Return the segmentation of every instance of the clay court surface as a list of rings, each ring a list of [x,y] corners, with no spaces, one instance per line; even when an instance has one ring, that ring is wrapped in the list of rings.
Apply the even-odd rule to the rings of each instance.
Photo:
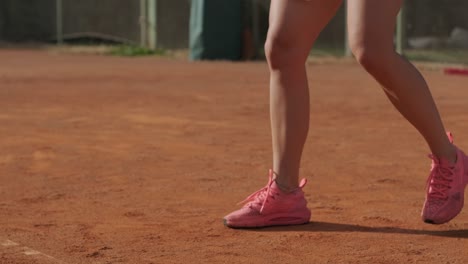
[[[0,263],[290,263],[468,263],[468,208],[449,224],[433,226],[422,223],[420,214],[430,162],[426,145],[413,128],[404,121],[390,105],[377,84],[354,62],[307,64],[311,86],[311,128],[304,153],[301,174],[310,181],[305,189],[312,214],[312,223],[303,226],[268,228],[253,230],[233,230],[222,226],[222,216],[239,207],[235,204],[266,184],[268,170],[271,166],[271,141],[269,129],[268,72],[266,63],[191,63],[184,60],[154,57],[128,58],[88,55],[57,54],[45,51],[25,51],[3,50],[0,56]],[[448,129],[452,131],[459,146],[468,150],[468,77],[445,76],[441,71],[424,71]]]

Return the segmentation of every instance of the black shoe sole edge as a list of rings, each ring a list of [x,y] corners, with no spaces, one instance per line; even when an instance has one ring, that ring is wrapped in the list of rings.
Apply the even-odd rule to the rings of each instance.
[[[428,224],[431,224],[435,225],[436,223],[429,219],[424,219],[424,222]]]

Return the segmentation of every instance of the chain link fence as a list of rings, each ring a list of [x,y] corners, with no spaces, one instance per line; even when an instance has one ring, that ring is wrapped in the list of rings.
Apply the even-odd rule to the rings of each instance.
[[[464,0],[414,0],[406,2],[404,27],[406,34],[403,50],[406,56],[411,59],[418,60],[468,64],[468,2]]]
[[[66,43],[97,42],[123,43],[168,49],[188,49],[190,12],[192,1],[203,1],[201,0],[87,0],[75,1],[71,0],[1,0],[0,5],[0,42],[55,42],[63,39]],[[411,59],[468,64],[468,0],[411,0],[404,3],[404,18],[401,22],[401,38],[395,37],[396,43],[400,39],[401,48],[404,54]],[[246,58],[263,57],[263,44],[266,38],[268,27],[269,0],[243,0],[243,33],[241,37]],[[342,56],[346,54],[345,22],[346,18],[344,5],[321,34],[311,54],[315,56]]]
[[[190,0],[98,0],[82,0],[78,1],[70,0],[30,0],[26,1],[8,0],[1,0],[0,5],[0,41],[13,43],[36,42],[51,42],[63,41],[67,43],[118,43],[147,46],[151,45],[167,49],[179,49],[188,47],[188,32],[189,28]]]

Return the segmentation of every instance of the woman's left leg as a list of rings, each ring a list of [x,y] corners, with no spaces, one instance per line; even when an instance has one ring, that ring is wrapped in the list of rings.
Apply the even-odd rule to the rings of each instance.
[[[393,104],[406,119],[417,128],[426,140],[433,154],[432,159],[432,168],[427,182],[426,197],[422,212],[423,221],[434,224],[441,224],[449,221],[459,214],[463,206],[465,188],[468,183],[468,157],[459,149],[451,143],[445,133],[444,127],[431,94],[422,76],[414,66],[395,52],[393,45],[393,36],[396,17],[403,0],[385,0],[381,1],[369,0],[354,0],[348,2],[348,23],[351,48],[357,59],[372,76],[384,87],[384,91]]]
[[[396,108],[424,137],[434,155],[454,162],[456,158],[455,149],[449,141],[446,135],[445,130],[438,111],[427,85],[423,77],[414,66],[395,52],[393,41],[396,17],[402,4],[402,0],[386,0],[382,1],[368,0],[354,0],[348,2],[348,28],[351,48],[358,62],[383,86],[385,93]]]

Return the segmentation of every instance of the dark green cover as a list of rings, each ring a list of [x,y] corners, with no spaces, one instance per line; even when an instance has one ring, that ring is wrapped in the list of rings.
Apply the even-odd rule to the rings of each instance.
[[[190,56],[191,60],[239,60],[241,57],[241,30],[242,26],[241,5],[242,1],[236,0],[191,0],[191,6],[190,29]]]

